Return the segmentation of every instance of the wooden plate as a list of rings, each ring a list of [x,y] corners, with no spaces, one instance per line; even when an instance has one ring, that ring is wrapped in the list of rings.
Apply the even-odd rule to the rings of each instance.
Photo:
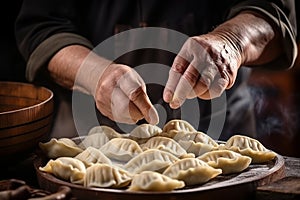
[[[187,200],[196,199],[205,199],[207,200],[221,198],[248,199],[253,199],[255,194],[256,187],[268,184],[283,177],[284,175],[284,158],[278,154],[274,160],[263,164],[251,164],[245,172],[228,175],[220,175],[205,184],[173,191],[163,192],[135,192],[118,189],[96,188],[88,188],[61,180],[50,174],[39,170],[39,166],[45,166],[48,160],[41,152],[38,152],[35,160],[34,161],[34,167],[36,171],[39,184],[41,188],[51,192],[57,191],[59,187],[64,185],[71,188],[73,196],[80,200],[89,199],[98,200],[108,199],[113,200],[117,199],[124,200],[158,200],[158,198],[162,198],[164,200],[178,200],[182,199]]]

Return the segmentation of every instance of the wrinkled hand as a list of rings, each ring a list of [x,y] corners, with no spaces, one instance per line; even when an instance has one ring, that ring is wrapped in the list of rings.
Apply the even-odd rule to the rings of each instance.
[[[185,43],[179,53],[174,60],[173,64],[169,72],[169,77],[164,92],[164,99],[171,107],[175,109],[181,106],[186,99],[197,97],[204,99],[211,99],[220,96],[224,90],[229,88],[234,84],[237,74],[238,69],[241,63],[241,59],[240,52],[226,38],[219,35],[206,34],[206,35],[197,36],[189,38]]]
[[[146,93],[146,87],[144,82],[140,76],[131,68],[125,65],[118,64],[114,64],[114,63],[107,67],[99,80],[96,90],[95,95],[96,106],[102,114],[113,120],[117,122],[132,124],[137,122],[139,120],[145,118],[148,123],[153,124],[158,124],[158,115],[156,110],[150,101]]]

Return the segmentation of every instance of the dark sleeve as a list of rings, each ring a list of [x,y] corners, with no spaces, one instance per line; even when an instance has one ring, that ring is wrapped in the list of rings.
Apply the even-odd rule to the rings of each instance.
[[[28,81],[34,81],[39,71],[45,69],[52,56],[63,47],[74,44],[78,44],[83,45],[89,48],[92,48],[91,43],[85,38],[81,36],[78,32],[76,24],[78,20],[77,17],[75,1],[71,0],[24,0],[15,24],[15,32],[17,44],[20,51],[27,63],[26,70],[26,77]]]
[[[240,12],[246,10],[251,10],[259,12],[268,17],[278,28],[280,32],[283,39],[282,42],[282,46],[284,50],[284,54],[282,56],[271,62],[263,65],[262,67],[270,69],[288,69],[293,66],[297,56],[297,46],[296,42],[297,26],[295,8],[295,4],[294,0],[277,1],[275,0],[271,1],[263,0],[249,0],[238,4],[231,9],[227,17],[230,18],[236,15]]]

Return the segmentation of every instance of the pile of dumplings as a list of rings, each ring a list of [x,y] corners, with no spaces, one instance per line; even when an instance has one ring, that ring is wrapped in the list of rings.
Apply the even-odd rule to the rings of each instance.
[[[44,143],[39,143],[39,147],[49,159],[45,166],[41,166],[39,170],[51,174],[60,179],[89,188],[93,187],[108,188],[116,188],[131,191],[170,191],[184,188],[187,186],[194,186],[203,184],[218,176],[241,172],[247,169],[251,163],[262,163],[270,161],[276,157],[276,153],[267,149],[258,141],[252,138],[241,135],[233,135],[226,143],[219,144],[213,139],[205,133],[198,131],[190,124],[184,120],[175,119],[166,123],[162,129],[158,126],[147,124],[140,125],[127,134],[122,134],[118,133],[112,128],[105,126],[97,126],[92,128],[84,138],[77,144],[72,139],[66,138],[53,138],[49,141]]]

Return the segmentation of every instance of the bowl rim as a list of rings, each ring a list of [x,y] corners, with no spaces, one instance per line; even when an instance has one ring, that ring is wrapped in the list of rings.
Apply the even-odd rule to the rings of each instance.
[[[11,114],[20,112],[32,109],[36,107],[38,107],[42,105],[43,104],[45,104],[53,99],[54,94],[53,93],[51,90],[43,86],[36,85],[31,83],[22,82],[4,81],[0,81],[0,84],[3,83],[12,85],[21,84],[32,87],[41,89],[46,91],[50,94],[49,97],[39,103],[29,106],[28,106],[21,108],[13,110],[6,111],[2,112],[0,112],[0,116],[3,115],[7,114]]]

